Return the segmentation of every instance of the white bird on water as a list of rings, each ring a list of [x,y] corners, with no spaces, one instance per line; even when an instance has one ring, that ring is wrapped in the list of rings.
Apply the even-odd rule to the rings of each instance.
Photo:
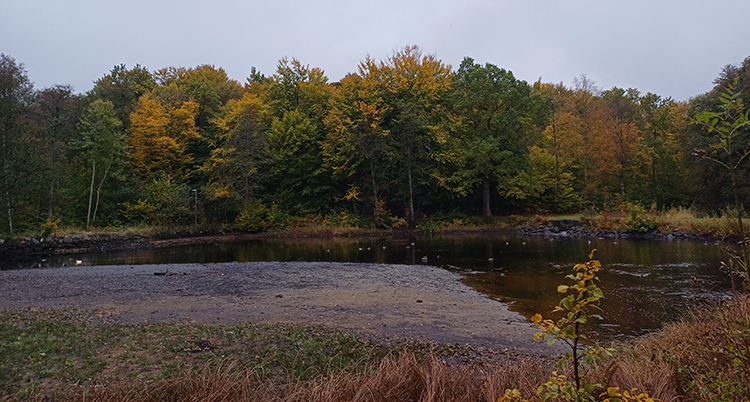
[[[82,260],[78,259],[75,260],[75,265],[80,265],[84,262]]]

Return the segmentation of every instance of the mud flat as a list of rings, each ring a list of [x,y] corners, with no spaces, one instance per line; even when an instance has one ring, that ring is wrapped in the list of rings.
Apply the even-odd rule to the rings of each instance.
[[[519,314],[509,311],[506,305],[485,296],[462,284],[460,274],[430,266],[309,262],[256,262],[251,263],[175,264],[124,266],[81,266],[61,268],[0,271],[0,308],[82,308],[94,311],[105,320],[131,323],[169,321],[193,321],[206,324],[246,322],[296,322],[334,326],[352,331],[386,337],[409,337],[450,344],[457,343],[524,354],[545,355],[557,354],[561,350],[533,343],[534,326]]]

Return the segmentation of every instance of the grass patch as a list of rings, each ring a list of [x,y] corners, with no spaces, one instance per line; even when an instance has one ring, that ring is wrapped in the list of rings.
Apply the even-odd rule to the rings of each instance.
[[[33,399],[67,392],[73,387],[89,388],[120,381],[150,382],[184,377],[197,367],[210,372],[220,372],[229,366],[234,371],[252,372],[259,381],[286,382],[304,381],[332,373],[357,372],[397,351],[393,348],[362,340],[353,334],[321,327],[297,324],[254,325],[246,324],[208,326],[191,323],[169,324],[163,323],[134,325],[104,322],[86,312],[74,310],[45,310],[28,309],[0,311],[0,393],[20,400]]]
[[[443,360],[455,347],[413,341],[387,345],[364,339],[356,335],[324,327],[286,324],[264,325],[243,324],[206,326],[193,323],[126,324],[105,322],[101,317],[81,310],[0,310],[0,392],[6,400],[138,401],[202,400],[227,401],[261,400],[268,401],[497,401],[508,388],[517,388],[534,402],[538,385],[550,377],[550,369],[531,358],[508,359],[500,362],[483,359],[448,365]],[[616,345],[614,355],[584,367],[591,381],[624,389],[635,388],[663,401],[750,401],[750,295],[738,295],[729,300],[709,307],[680,323],[671,324],[658,332]]]

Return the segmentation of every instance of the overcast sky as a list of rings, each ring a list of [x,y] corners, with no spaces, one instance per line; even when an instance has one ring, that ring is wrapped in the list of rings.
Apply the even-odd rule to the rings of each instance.
[[[243,0],[0,0],[0,51],[25,64],[29,77],[39,89],[56,84],[71,84],[77,93],[91,90],[94,81],[109,72],[114,65],[124,63],[129,68],[138,63],[152,71],[169,66],[194,67],[203,63],[225,68],[230,77],[244,83],[252,65],[268,76],[274,73],[278,60],[285,56],[298,58],[303,64],[323,68],[332,82],[355,70],[367,55],[382,60],[406,45],[415,45],[456,68],[467,55],[480,64],[490,63],[512,71],[516,77],[529,81],[562,82],[571,87],[574,78],[584,73],[601,88],[630,87],[683,101],[709,90],[724,65],[737,64],[750,55],[750,0],[699,1],[695,0],[494,0],[388,0],[384,1],[336,0]]]

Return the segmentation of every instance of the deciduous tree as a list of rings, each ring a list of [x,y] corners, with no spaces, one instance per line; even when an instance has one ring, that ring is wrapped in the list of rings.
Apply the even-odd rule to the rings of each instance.
[[[88,194],[88,204],[86,218],[86,229],[88,230],[95,222],[100,203],[101,191],[107,179],[112,177],[123,167],[127,153],[127,142],[122,129],[122,124],[117,117],[113,104],[108,101],[95,100],[87,108],[78,124],[79,138],[74,144],[74,148],[79,152],[79,156],[83,167],[88,166],[91,178]],[[96,197],[94,202],[94,193]]]
[[[517,80],[512,73],[489,63],[483,66],[477,64],[470,58],[465,58],[455,76],[454,82],[453,107],[456,124],[457,144],[456,162],[459,169],[447,180],[457,192],[464,194],[471,192],[481,183],[484,216],[492,216],[491,206],[492,183],[502,197],[522,199],[538,194],[541,185],[534,176],[529,163],[529,148],[533,142],[533,130],[540,118],[534,105],[542,102],[541,98],[532,93],[530,86],[524,81]]]
[[[195,118],[198,108],[198,104],[192,101],[184,101],[177,107],[165,104],[149,95],[145,95],[140,98],[137,109],[131,114],[130,145],[130,151],[134,168],[140,177],[149,180],[164,173],[174,180],[185,181],[189,176],[193,160],[192,155],[188,153],[187,142],[192,138],[196,138],[198,134],[195,124]]]
[[[4,227],[12,234],[14,233],[14,209],[16,205],[16,200],[20,197],[26,183],[26,179],[23,173],[25,171],[29,148],[26,143],[32,130],[29,117],[29,106],[32,100],[33,86],[27,75],[23,65],[16,63],[15,59],[4,54],[0,54],[0,181],[0,196],[3,200],[5,223]]]

